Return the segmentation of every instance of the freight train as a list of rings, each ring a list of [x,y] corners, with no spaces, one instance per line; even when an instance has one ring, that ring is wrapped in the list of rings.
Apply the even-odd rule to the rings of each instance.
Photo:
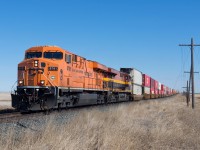
[[[95,61],[88,60],[85,58],[55,46],[39,46],[33,47],[25,51],[25,57],[23,61],[18,64],[18,81],[16,89],[11,95],[12,99],[12,107],[22,111],[49,110],[55,108],[66,108],[86,105],[90,105],[111,103],[144,99],[158,98],[173,95],[177,92],[171,89],[155,80],[149,76],[133,68],[121,68],[120,71],[114,69],[106,66]]]

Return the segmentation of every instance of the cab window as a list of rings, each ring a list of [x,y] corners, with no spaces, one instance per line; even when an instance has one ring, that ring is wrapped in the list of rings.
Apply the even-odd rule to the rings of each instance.
[[[44,58],[53,59],[62,59],[63,57],[63,53],[61,52],[44,52]]]
[[[42,56],[42,52],[27,52],[25,55],[25,59],[36,58],[41,58]]]

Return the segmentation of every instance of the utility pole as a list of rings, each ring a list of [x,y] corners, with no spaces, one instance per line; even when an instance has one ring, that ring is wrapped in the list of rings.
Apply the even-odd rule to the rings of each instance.
[[[191,71],[189,72],[184,71],[184,73],[190,73],[189,82],[189,84],[187,80],[187,87],[183,87],[183,88],[187,88],[187,96],[186,94],[187,102],[187,106],[189,106],[190,98],[190,89],[191,85],[190,87],[191,83]],[[198,72],[193,72],[196,73],[200,73]],[[191,69],[190,68],[190,70],[191,70]]]
[[[186,98],[186,102],[188,107],[189,105],[189,100],[190,102],[189,97],[189,93],[188,80],[187,82],[187,86],[185,87],[181,87],[186,89],[186,94],[185,92]]]
[[[190,94],[188,84],[188,80],[187,82],[187,95],[186,93],[187,97],[187,106],[189,106],[189,102]]]
[[[192,37],[191,40],[191,44],[181,44],[178,46],[190,46],[191,48],[191,70],[190,74],[191,72],[190,76],[191,74],[192,84],[192,107],[194,110],[195,105],[194,107],[195,103],[194,105],[195,101],[194,96],[194,59],[193,55],[194,51],[194,46],[200,46],[200,44],[194,44],[193,39]]]

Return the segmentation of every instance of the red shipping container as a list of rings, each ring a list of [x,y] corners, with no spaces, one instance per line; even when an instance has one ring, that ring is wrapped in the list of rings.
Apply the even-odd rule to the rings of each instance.
[[[150,92],[151,94],[155,94],[155,80],[151,78],[150,79],[151,83],[150,81]]]
[[[150,77],[148,75],[144,74],[143,75],[143,86],[148,87],[150,87]]]
[[[171,96],[172,93],[172,89],[170,87],[169,92]]]
[[[172,94],[176,94],[176,92],[173,88],[172,93]]]
[[[159,94],[163,95],[164,93],[164,91],[163,90],[159,91],[162,93]]]
[[[170,88],[166,87],[166,92],[167,96],[169,93],[169,89]]]
[[[161,89],[163,92],[165,88],[163,84],[161,84]]]
[[[158,95],[158,91],[159,90],[155,89],[155,94]]]
[[[158,88],[158,81],[155,80],[155,90],[159,89]]]
[[[161,95],[162,93],[162,91],[160,90],[158,90],[158,94]]]

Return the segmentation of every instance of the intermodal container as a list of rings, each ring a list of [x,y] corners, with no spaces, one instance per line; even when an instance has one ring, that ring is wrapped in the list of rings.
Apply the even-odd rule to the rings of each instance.
[[[142,85],[142,72],[139,71],[135,69],[133,69],[130,74],[130,75],[133,79],[133,83],[138,85]]]
[[[131,89],[133,89],[132,93],[135,95],[142,95],[142,86],[140,85],[133,84],[133,88]]]
[[[158,95],[158,89],[155,89],[155,95]]]
[[[155,81],[152,77],[151,79],[150,82],[151,80],[150,85],[150,92],[151,94],[155,94]]]
[[[150,87],[150,76],[149,76],[145,74],[143,74],[143,81],[142,85],[145,87]]]
[[[173,88],[172,90],[172,94],[176,94],[176,92]]]
[[[159,89],[158,88],[158,81],[155,80],[154,83],[155,81],[155,90]]]
[[[170,95],[172,95],[172,89],[170,87]]]
[[[154,83],[155,81],[155,91],[154,91],[156,98],[158,95],[158,81],[155,80]]]
[[[162,91],[160,90],[158,90],[158,94],[161,95],[162,95]]]
[[[121,68],[120,71],[123,72],[128,73],[130,76],[133,83],[133,84],[138,85],[142,85],[142,72],[136,69],[132,68]]]
[[[161,84],[161,90],[164,91],[164,86],[165,85]]]
[[[159,81],[158,85],[158,89],[161,90],[161,85],[162,85]]]
[[[144,86],[143,89],[143,93],[144,99],[150,99],[151,98],[150,91],[150,87],[148,87]]]
[[[142,94],[150,94],[150,87],[143,87],[144,89],[144,93]]]
[[[162,84],[161,85],[161,90],[163,95],[166,95],[166,86]]]
[[[169,89],[170,88],[166,87],[166,95],[169,95]]]

